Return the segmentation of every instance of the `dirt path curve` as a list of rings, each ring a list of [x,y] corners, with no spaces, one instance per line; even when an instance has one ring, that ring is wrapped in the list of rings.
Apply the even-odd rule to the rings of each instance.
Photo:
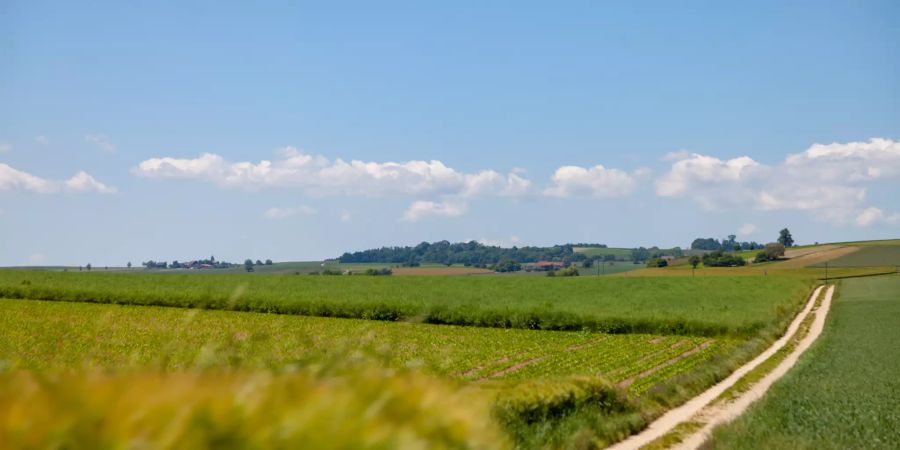
[[[664,435],[681,423],[692,417],[734,384],[745,375],[785,346],[812,309],[823,286],[818,286],[810,296],[805,307],[794,319],[783,336],[777,340],[767,349],[755,358],[739,368],[726,378],[697,396],[680,406],[669,411],[661,416],[641,432],[609,447],[608,450],[616,450],[637,449]]]
[[[728,403],[705,414],[706,425],[673,448],[678,449],[695,449],[700,447],[711,435],[713,429],[722,424],[732,421],[745,411],[751,404],[762,397],[770,387],[793,367],[803,353],[810,347],[823,331],[825,322],[830,306],[834,290],[833,284],[828,289],[824,298],[816,313],[809,331],[793,351],[777,366],[749,390],[741,395],[735,400]]]

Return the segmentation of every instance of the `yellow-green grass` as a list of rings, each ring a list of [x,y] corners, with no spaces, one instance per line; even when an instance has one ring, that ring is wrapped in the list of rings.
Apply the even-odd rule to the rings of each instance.
[[[203,276],[175,275],[41,272],[34,271],[0,271],[0,297],[204,308],[321,316],[481,326],[487,327],[595,331],[626,333],[717,335],[748,335],[792,314],[807,294],[813,280],[796,277],[564,277],[343,277],[216,275]]]
[[[309,368],[290,373],[229,371],[114,373],[97,372],[44,374],[29,372],[0,373],[0,448],[18,449],[73,448],[142,448],[165,449],[239,448],[394,449],[398,448],[477,449],[509,448],[508,439],[491,417],[491,398],[415,372],[390,370],[374,366],[353,366],[334,369]]]
[[[900,315],[900,275],[841,280],[837,291],[837,297],[832,306],[824,333],[788,374],[771,388],[765,397],[734,422],[715,431],[712,448],[743,449],[796,449],[895,448],[900,440],[900,387],[898,383],[900,330],[897,320]]]
[[[219,311],[1,299],[0,304],[0,366],[9,369],[51,370],[94,369],[139,370],[148,367],[170,370],[225,367],[278,370],[317,363],[337,353],[380,359],[391,368],[417,367],[429,373],[462,380],[517,380],[578,375],[602,376],[616,382],[629,378],[708,342],[703,352],[729,351],[739,341],[680,336],[624,335],[463,327]]]

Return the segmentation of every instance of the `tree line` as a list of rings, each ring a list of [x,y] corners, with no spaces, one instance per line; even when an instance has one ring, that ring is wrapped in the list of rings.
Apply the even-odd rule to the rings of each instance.
[[[562,261],[568,263],[582,261],[588,258],[582,253],[574,252],[574,248],[580,246],[572,244],[555,245],[551,247],[534,247],[530,246],[505,248],[485,245],[475,241],[454,243],[445,240],[431,243],[423,242],[415,246],[389,247],[344,253],[337,259],[342,263],[385,263],[415,266],[425,263],[432,263],[449,265],[454,264],[483,267],[509,261],[520,263],[543,261]]]

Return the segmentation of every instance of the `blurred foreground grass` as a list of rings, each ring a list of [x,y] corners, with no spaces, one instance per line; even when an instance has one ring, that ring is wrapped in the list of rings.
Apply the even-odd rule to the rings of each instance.
[[[308,368],[290,374],[266,371],[206,371],[123,373],[90,372],[46,374],[27,371],[0,373],[0,448],[21,449],[67,448],[151,448],[155,449],[236,448],[447,448],[508,448],[508,442],[491,416],[490,397],[411,371],[394,371],[370,365],[334,369]]]

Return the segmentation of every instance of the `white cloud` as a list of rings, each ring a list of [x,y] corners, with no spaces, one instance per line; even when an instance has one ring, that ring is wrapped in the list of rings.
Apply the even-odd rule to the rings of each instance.
[[[40,145],[44,146],[49,144],[49,139],[45,136],[41,135],[34,137],[35,142]]]
[[[436,202],[432,201],[415,201],[409,207],[402,217],[403,221],[415,222],[427,217],[433,216],[442,217],[455,217],[463,215],[467,210],[467,205],[461,202],[455,201]]]
[[[761,164],[746,156],[725,160],[712,156],[680,152],[669,154],[666,159],[672,162],[670,170],[656,182],[657,195],[667,197],[689,197],[705,209],[752,208],[763,210],[790,210],[805,211],[819,219],[836,224],[854,223],[861,226],[879,221],[866,206],[867,183],[882,179],[900,176],[900,143],[885,139],[876,138],[865,142],[852,142],[844,144],[813,145],[801,153],[788,155],[782,163],[770,166]]]
[[[0,153],[5,153],[11,151],[13,147],[12,146],[11,144],[5,143],[0,143]]]
[[[340,222],[345,223],[349,223],[352,219],[352,215],[349,211],[345,210],[343,210],[340,215],[339,218]]]
[[[282,208],[276,207],[270,208],[264,212],[264,217],[273,220],[283,219],[289,217],[297,215],[313,215],[317,213],[316,210],[308,206],[299,206],[297,207],[288,207]]]
[[[680,196],[697,185],[727,182],[738,182],[748,179],[760,165],[750,158],[745,156],[727,160],[723,160],[715,157],[698,154],[673,153],[668,156],[669,160],[674,162],[668,174],[659,179],[656,183],[656,193],[661,196]]]
[[[876,224],[882,223],[894,225],[900,223],[900,213],[896,213],[889,215],[885,214],[881,209],[874,207],[868,207],[858,214],[854,221],[858,226],[867,227]]]
[[[76,175],[65,181],[65,187],[69,190],[73,191],[107,193],[114,193],[117,191],[115,187],[108,186],[96,180],[95,178],[83,171],[79,171]]]
[[[82,170],[69,179],[64,181],[47,180],[13,168],[6,164],[0,163],[0,190],[9,190],[18,189],[40,193],[54,193],[62,191],[112,193],[116,192],[115,188],[101,183]]]
[[[110,154],[115,153],[117,148],[115,144],[110,141],[106,135],[102,134],[88,134],[84,136],[85,142],[89,143],[95,146],[102,151]]]
[[[618,169],[608,169],[600,164],[590,168],[575,166],[564,166],[557,169],[552,177],[552,185],[543,191],[545,195],[556,197],[568,197],[578,195],[588,195],[598,198],[609,198],[626,196],[632,192],[636,185],[636,177]]]
[[[749,236],[754,234],[758,229],[757,225],[750,223],[746,223],[737,228],[737,232],[738,236]]]

